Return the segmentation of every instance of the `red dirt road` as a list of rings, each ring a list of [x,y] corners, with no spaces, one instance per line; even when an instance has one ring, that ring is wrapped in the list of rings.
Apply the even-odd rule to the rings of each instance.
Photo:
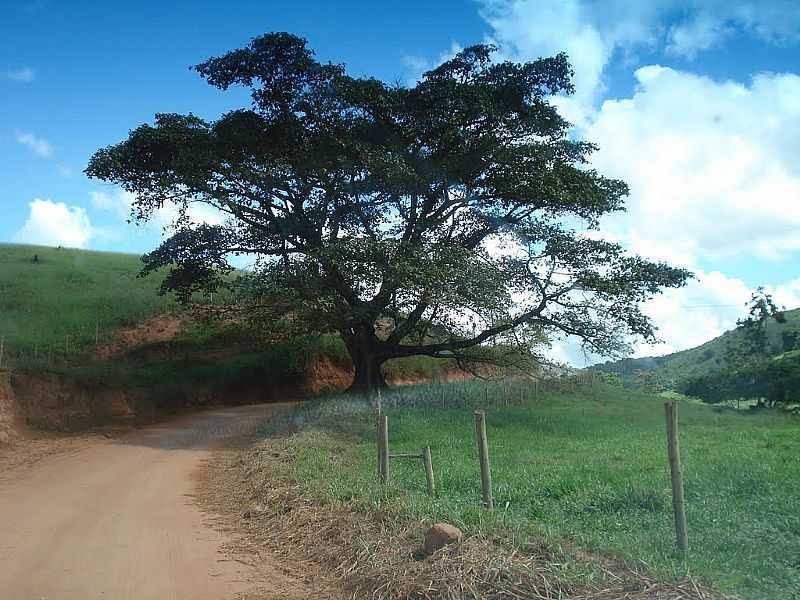
[[[179,418],[167,423],[134,431],[117,439],[97,441],[74,453],[50,457],[35,465],[0,478],[0,599],[13,600],[225,600],[254,587],[253,573],[249,568],[219,552],[226,537],[204,524],[204,515],[191,499],[198,471],[212,450],[247,434],[282,406],[260,405],[216,410]]]

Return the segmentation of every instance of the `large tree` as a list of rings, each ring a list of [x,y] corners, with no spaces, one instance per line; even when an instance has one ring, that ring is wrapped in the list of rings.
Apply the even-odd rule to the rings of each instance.
[[[626,184],[597,174],[586,163],[595,146],[569,137],[570,124],[560,116],[549,98],[573,92],[570,67],[564,54],[527,63],[493,62],[494,47],[483,44],[467,48],[429,72],[411,88],[348,75],[343,65],[318,63],[305,40],[283,32],[256,37],[249,45],[193,67],[213,87],[249,87],[253,104],[210,122],[193,115],[157,114],[154,125],[140,125],[123,142],[95,152],[86,171],[88,175],[118,184],[136,196],[131,213],[136,221],[146,221],[168,201],[182,209],[172,234],[159,248],[144,256],[145,272],[168,267],[164,288],[187,298],[197,290],[216,289],[230,272],[228,258],[239,253],[257,256],[256,266],[239,287],[239,304],[264,321],[318,333],[339,332],[355,364],[355,389],[384,385],[381,366],[388,359],[416,355],[470,359],[491,344],[527,346],[555,335],[575,335],[591,352],[619,354],[632,335],[654,340],[654,327],[639,305],[663,288],[681,286],[690,273],[624,253],[621,247],[590,234],[602,215],[623,209]],[[221,225],[194,222],[190,217],[193,204],[208,205],[227,217]]]

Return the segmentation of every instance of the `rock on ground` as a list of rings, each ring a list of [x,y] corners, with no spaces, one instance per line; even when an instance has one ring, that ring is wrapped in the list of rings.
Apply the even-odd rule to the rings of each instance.
[[[446,523],[438,523],[428,529],[425,535],[424,546],[425,553],[429,555],[441,548],[449,544],[457,543],[463,541],[463,534],[460,529]]]

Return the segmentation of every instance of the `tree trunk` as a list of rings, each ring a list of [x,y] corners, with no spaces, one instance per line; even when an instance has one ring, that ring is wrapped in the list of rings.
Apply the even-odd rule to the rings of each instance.
[[[368,356],[364,355],[359,360],[354,359],[355,374],[353,382],[348,391],[355,392],[368,393],[380,388],[385,388],[387,384],[383,375],[381,366],[383,361],[379,360],[374,356]]]
[[[386,387],[386,382],[383,375],[382,366],[386,359],[377,352],[377,341],[371,327],[364,326],[349,332],[343,333],[343,337],[354,366],[355,374],[353,382],[348,389],[349,392],[369,393],[377,389]]]

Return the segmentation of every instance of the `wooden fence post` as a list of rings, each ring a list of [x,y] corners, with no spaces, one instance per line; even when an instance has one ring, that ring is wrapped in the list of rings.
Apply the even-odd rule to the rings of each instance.
[[[379,462],[381,481],[385,484],[389,482],[389,449],[388,426],[388,417],[382,414],[379,418],[380,425],[379,430],[380,443],[379,454],[380,459]]]
[[[486,432],[485,415],[485,411],[479,410],[474,412],[475,417],[476,435],[480,465],[483,502],[486,509],[493,510],[492,487],[487,438]]]
[[[432,462],[431,451],[429,446],[426,446],[422,452],[426,478],[428,494],[431,496],[435,496],[435,483]]]
[[[382,474],[381,468],[382,462],[383,443],[381,441],[381,416],[383,413],[381,405],[381,392],[379,388],[377,397],[375,399],[375,443],[378,447],[378,475]]]
[[[674,401],[666,401],[665,405],[668,453],[671,475],[672,499],[677,547],[681,554],[685,556],[688,550],[688,539],[683,482],[680,459],[677,406]]]

